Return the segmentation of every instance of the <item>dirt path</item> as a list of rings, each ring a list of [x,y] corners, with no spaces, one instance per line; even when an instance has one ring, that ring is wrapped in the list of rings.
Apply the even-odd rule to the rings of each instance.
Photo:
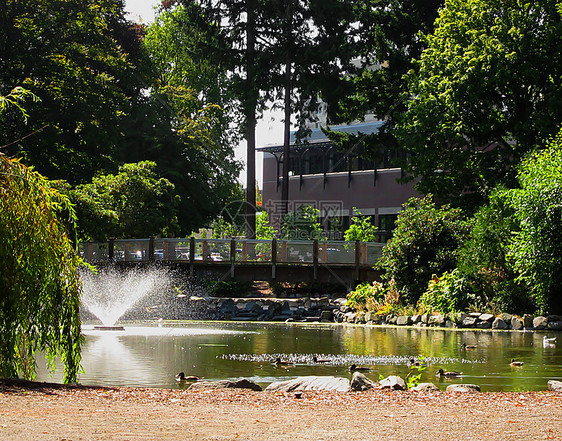
[[[523,440],[562,439],[562,393],[494,393],[466,394],[398,392],[313,393],[305,392],[299,400],[292,394],[233,390],[213,391],[168,390],[158,389],[69,387],[37,383],[0,382],[0,440],[36,440],[252,440],[282,441],[287,440],[482,440]]]

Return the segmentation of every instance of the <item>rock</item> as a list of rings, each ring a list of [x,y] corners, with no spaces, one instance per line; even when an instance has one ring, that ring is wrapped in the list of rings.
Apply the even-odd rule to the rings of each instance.
[[[445,319],[443,315],[431,315],[429,319],[429,325],[431,326],[435,326],[440,327],[444,325],[445,321]]]
[[[410,318],[412,319],[412,323],[415,324],[420,323],[421,321],[421,315],[414,315]]]
[[[469,393],[473,393],[480,392],[480,388],[478,385],[470,384],[454,384],[447,386],[446,391],[447,392],[454,392]]]
[[[429,319],[430,315],[428,314],[423,314],[421,317],[421,322],[427,324],[429,323]]]
[[[368,378],[360,372],[354,372],[351,382],[351,391],[365,391],[374,388],[377,384],[373,381]]]
[[[225,380],[213,381],[202,381],[194,383],[188,389],[218,389],[231,388],[250,389],[256,391],[262,391],[261,386],[247,379],[243,378],[236,381]]]
[[[221,303],[220,307],[220,311],[224,313],[231,313],[235,311],[235,305],[233,299],[229,298],[231,299],[226,299]]]
[[[468,327],[469,328],[474,326],[476,322],[477,319],[474,317],[472,317],[468,316],[470,317],[465,317],[462,322],[462,326],[464,327]]]
[[[512,317],[511,322],[511,328],[514,330],[521,330],[524,328],[524,324],[523,320],[517,317]]]
[[[507,329],[508,327],[507,323],[501,318],[497,317],[496,317],[493,322],[492,325],[492,329]]]
[[[556,315],[549,315],[548,317],[548,321],[551,322],[553,322],[562,321],[562,316]]]
[[[494,320],[494,315],[485,313],[479,316],[479,320],[482,321],[488,322],[492,323]]]
[[[298,377],[294,379],[285,381],[274,382],[266,387],[265,391],[276,391],[287,392],[311,390],[322,391],[328,391],[347,392],[351,390],[350,381],[346,378],[327,376],[306,376],[304,377]]]
[[[556,392],[562,392],[562,381],[554,380],[549,380],[547,384],[548,390]]]
[[[400,390],[406,390],[407,388],[405,381],[400,377],[396,376],[391,376],[379,381],[379,388],[383,389]]]
[[[422,392],[438,392],[440,389],[435,384],[431,383],[421,383],[416,386],[410,389],[411,391]]]
[[[508,313],[502,313],[501,316],[502,320],[504,320],[508,326],[511,322],[511,318],[512,320],[513,315]]]
[[[532,329],[533,327],[533,316],[529,314],[524,314],[523,318],[524,326],[527,329]]]
[[[549,321],[548,324],[547,328],[553,330],[562,330],[562,321]]]
[[[539,330],[546,329],[548,325],[548,320],[546,317],[542,316],[538,316],[533,319],[532,324],[533,328]]]
[[[396,324],[400,326],[408,326],[412,324],[413,322],[410,316],[399,316],[398,318],[397,316]]]
[[[333,312],[330,310],[323,310],[320,315],[320,316],[319,320],[322,322],[332,322],[333,320]]]
[[[481,329],[489,329],[492,327],[492,323],[488,321],[477,320],[475,326],[476,328]]]

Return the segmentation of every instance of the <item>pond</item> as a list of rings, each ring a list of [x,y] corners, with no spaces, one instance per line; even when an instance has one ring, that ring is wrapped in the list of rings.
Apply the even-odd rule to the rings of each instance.
[[[372,368],[364,374],[376,381],[380,376],[397,375],[404,377],[409,373],[408,361],[421,355],[426,359],[428,366],[422,375],[422,381],[434,382],[442,389],[453,383],[470,383],[480,385],[482,391],[545,391],[548,379],[562,380],[562,340],[556,345],[543,346],[543,336],[556,334],[538,332],[450,330],[406,327],[380,327],[321,324],[221,322],[197,322],[159,324],[149,323],[125,325],[125,331],[99,331],[90,326],[82,327],[86,338],[82,351],[82,366],[84,371],[79,377],[79,383],[86,385],[173,388],[186,387],[175,380],[175,375],[181,371],[211,380],[247,378],[265,386],[271,382],[309,375],[331,375],[351,378],[349,366],[354,363]],[[37,381],[62,381],[62,372],[59,368],[52,378],[42,362],[38,364]],[[440,368],[464,372],[461,379],[439,379],[434,374]],[[285,360],[293,361],[294,365],[282,367],[270,363],[278,356]],[[512,359],[525,362],[522,367],[509,366]],[[314,354],[327,362],[315,363],[312,358]],[[476,345],[475,349],[462,349],[461,344]]]

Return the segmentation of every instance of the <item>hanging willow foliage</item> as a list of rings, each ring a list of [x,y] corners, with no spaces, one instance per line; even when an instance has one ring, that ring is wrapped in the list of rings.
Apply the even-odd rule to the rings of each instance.
[[[75,382],[80,364],[80,346],[81,342],[79,308],[81,287],[76,269],[80,262],[67,231],[67,225],[73,225],[75,218],[74,211],[67,198],[57,191],[43,176],[15,160],[0,154],[0,376],[33,379],[35,375],[35,353],[40,352],[44,353],[50,369],[55,370],[55,360],[60,358],[64,366],[64,382]],[[63,216],[69,217],[67,223]]]

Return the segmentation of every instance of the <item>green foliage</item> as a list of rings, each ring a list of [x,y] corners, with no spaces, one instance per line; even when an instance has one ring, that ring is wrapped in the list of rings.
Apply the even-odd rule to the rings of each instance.
[[[269,220],[269,214],[265,211],[263,211],[256,216],[256,238],[262,240],[271,240],[275,237],[277,232],[274,227],[270,225]]]
[[[474,222],[469,238],[459,252],[458,270],[469,286],[472,294],[468,300],[471,304],[483,307],[490,305],[498,310],[521,314],[532,311],[536,308],[531,299],[524,284],[517,282],[517,273],[513,266],[512,261],[508,258],[513,240],[514,233],[520,229],[509,201],[509,192],[504,189],[500,188],[491,193],[488,204],[481,207],[474,217]]]
[[[251,290],[252,286],[252,282],[223,281],[208,281],[204,284],[206,289],[210,295],[220,297],[246,297]]]
[[[421,381],[422,373],[427,369],[427,365],[425,361],[425,357],[421,354],[410,366],[410,370],[406,377],[406,381],[407,389],[410,389],[419,385]]]
[[[429,313],[434,312],[440,312],[444,314],[461,311],[468,306],[467,289],[467,284],[457,269],[450,272],[445,272],[439,277],[434,275],[428,283],[427,290],[423,293],[418,302],[418,308],[422,311]]]
[[[228,239],[242,235],[243,233],[239,227],[228,222],[224,218],[220,218],[213,221],[211,225],[212,233],[211,239]]]
[[[344,232],[344,241],[353,241],[376,242],[377,238],[376,233],[377,227],[373,225],[369,216],[363,216],[360,211],[355,208],[353,210],[356,215],[352,217],[352,223],[349,228]]]
[[[515,216],[521,228],[515,234],[509,255],[519,276],[519,280],[525,283],[529,288],[535,302],[541,312],[562,313],[562,131],[549,144],[545,150],[530,155],[522,164],[519,170],[518,178],[520,189],[512,190],[510,202]]]
[[[71,199],[75,203],[79,221],[79,232],[81,238],[102,241],[111,238],[128,238],[135,237],[140,238],[155,235],[170,235],[178,230],[177,221],[177,213],[178,198],[174,193],[174,186],[167,180],[158,176],[155,171],[156,163],[148,161],[143,161],[138,163],[125,164],[119,168],[119,173],[115,175],[102,175],[94,178],[90,184],[80,185],[70,192]]]
[[[401,301],[401,297],[394,280],[390,280],[389,282],[383,283],[376,281],[371,284],[367,283],[358,285],[354,291],[350,292],[347,296],[347,300],[346,304],[356,310],[367,310],[383,315],[389,314],[403,308]]]
[[[60,357],[64,365],[64,382],[75,382],[79,368],[81,336],[80,332],[79,303],[81,289],[76,269],[80,263],[65,225],[73,225],[75,215],[68,199],[52,187],[44,177],[19,162],[0,155],[0,376],[34,379],[35,365],[35,356],[40,352],[44,353],[52,370],[55,366],[55,360]]]
[[[438,208],[432,201],[432,196],[428,195],[422,199],[412,198],[404,206],[398,217],[393,237],[383,250],[382,256],[377,264],[378,268],[384,271],[384,280],[395,280],[398,289],[408,302],[415,304],[424,291],[433,274],[441,274],[447,271],[451,271],[456,267],[458,249],[464,242],[468,236],[471,224],[465,217],[461,210],[445,206]]]
[[[352,291],[347,296],[346,305],[356,310],[363,310],[367,309],[367,305],[375,301],[383,300],[386,292],[386,289],[381,282],[376,281],[372,283],[365,282],[360,284]]]
[[[282,228],[283,238],[289,240],[309,240],[321,238],[322,230],[319,220],[319,210],[309,205],[302,205],[294,211],[284,216],[282,224]]]
[[[64,179],[73,184],[86,182],[99,170],[112,168],[112,153],[122,137],[120,126],[121,118],[128,112],[131,102],[145,85],[144,69],[137,31],[124,18],[123,3],[115,1],[21,0],[4,0],[0,9],[0,86],[8,90],[21,85],[40,99],[36,102],[25,107],[29,117],[27,123],[20,118],[21,110],[14,106],[0,117],[0,145],[9,144],[16,140],[22,140],[7,146],[6,154],[24,158],[25,164],[31,164],[41,173],[51,179]],[[35,136],[26,136],[36,131]]]
[[[410,173],[421,178],[418,188],[423,193],[433,193],[440,201],[472,207],[481,205],[491,190],[501,183],[512,189],[516,184],[514,167],[525,154],[537,146],[543,146],[547,139],[556,133],[562,117],[562,89],[560,85],[562,48],[559,44],[562,26],[558,0],[544,0],[537,2],[507,2],[500,0],[447,0],[440,12],[434,33],[426,37],[427,46],[419,61],[419,74],[410,74],[410,100],[406,116],[399,125],[401,142],[412,153]]]

